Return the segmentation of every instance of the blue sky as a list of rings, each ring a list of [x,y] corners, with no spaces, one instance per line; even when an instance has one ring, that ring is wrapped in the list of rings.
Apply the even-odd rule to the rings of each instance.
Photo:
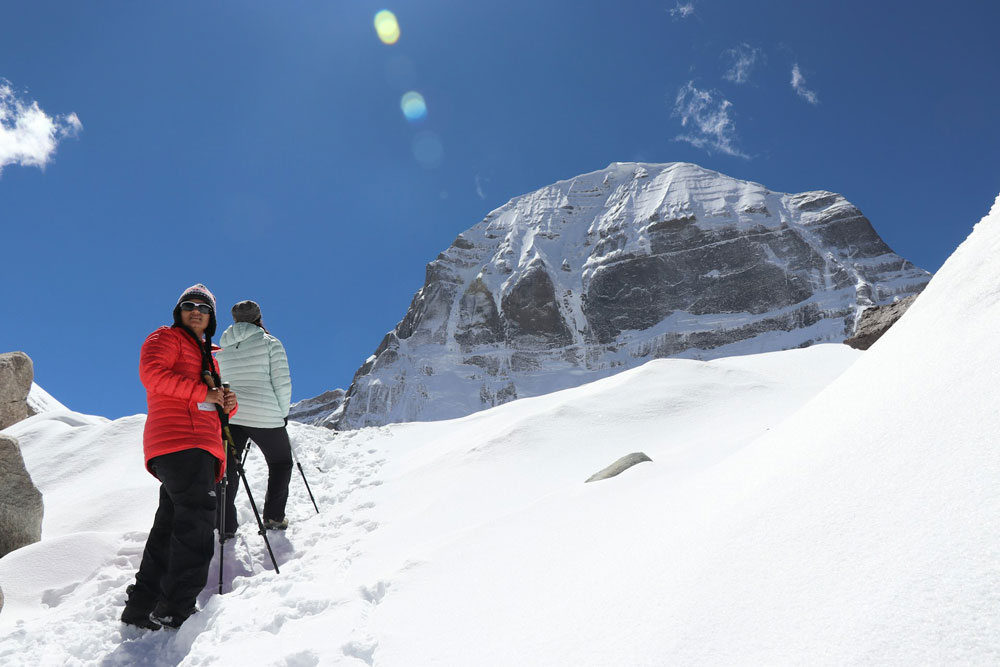
[[[0,351],[25,350],[35,361],[36,381],[73,409],[112,418],[145,411],[145,397],[137,376],[138,348],[149,331],[166,322],[181,289],[204,281],[219,298],[224,326],[232,303],[249,297],[261,303],[266,324],[286,345],[292,366],[294,401],[342,386],[402,316],[424,277],[424,266],[463,231],[510,198],[617,161],[688,161],[788,193],[820,188],[842,193],[865,213],[893,250],[928,270],[936,270],[985,214],[1000,190],[1000,132],[997,125],[1000,5],[992,2],[807,2],[797,1],[589,2],[585,1],[415,2],[47,2],[38,0],[0,8],[0,216],[4,251],[0,266]],[[378,40],[372,19],[382,8],[395,12],[402,35],[392,46]],[[401,98],[412,90],[425,99],[427,115],[413,122],[402,113]]]

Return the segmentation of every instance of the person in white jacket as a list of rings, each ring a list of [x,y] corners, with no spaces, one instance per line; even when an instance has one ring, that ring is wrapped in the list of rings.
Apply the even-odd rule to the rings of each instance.
[[[264,328],[259,305],[251,300],[238,302],[232,309],[233,323],[222,335],[219,342],[222,348],[216,355],[222,378],[240,398],[239,410],[230,420],[230,429],[236,448],[235,457],[241,457],[248,440],[252,439],[264,455],[268,468],[268,485],[263,507],[264,528],[282,530],[288,527],[285,510],[293,464],[290,442],[286,430],[291,394],[291,382],[287,355],[281,342]],[[237,527],[235,500],[239,487],[237,467],[230,450],[227,465],[227,499],[225,511],[225,538],[234,537]]]

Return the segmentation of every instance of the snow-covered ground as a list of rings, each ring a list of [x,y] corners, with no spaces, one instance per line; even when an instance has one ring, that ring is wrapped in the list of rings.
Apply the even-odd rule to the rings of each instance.
[[[835,345],[711,361],[661,360],[582,387],[512,403],[454,421],[406,424],[342,433],[293,424],[290,432],[322,512],[316,515],[299,477],[292,477],[288,533],[270,535],[282,572],[274,574],[242,493],[240,538],[227,551],[224,596],[216,595],[217,561],[197,613],[177,633],[130,631],[116,622],[155,508],[156,482],[141,468],[142,415],[111,422],[55,408],[5,430],[20,439],[29,469],[46,500],[43,540],[0,559],[0,582],[7,600],[0,617],[0,665],[439,665],[1000,664],[1000,451],[994,438],[1000,430],[997,331],[1000,325],[1000,202],[894,328],[865,354]],[[585,484],[587,476],[634,450],[653,458],[610,480]],[[248,466],[258,497],[263,495],[263,462],[255,451]]]

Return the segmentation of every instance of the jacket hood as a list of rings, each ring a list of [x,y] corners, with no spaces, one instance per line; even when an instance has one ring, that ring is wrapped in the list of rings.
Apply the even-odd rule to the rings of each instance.
[[[245,322],[238,322],[228,327],[222,335],[218,343],[224,348],[240,344],[249,339],[255,336],[263,337],[265,334],[264,330],[254,324]]]

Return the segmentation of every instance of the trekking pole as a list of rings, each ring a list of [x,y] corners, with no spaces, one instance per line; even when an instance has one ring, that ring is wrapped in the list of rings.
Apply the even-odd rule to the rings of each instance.
[[[313,505],[318,514],[320,512],[317,505],[308,483],[301,464],[298,460],[297,456],[295,455],[294,448],[291,448],[292,455],[296,465],[297,466],[306,488]]]
[[[227,484],[227,477],[224,473],[220,483],[220,504],[218,513],[219,517],[219,581],[218,583],[220,596],[223,592],[223,575],[224,555],[225,533],[226,498]],[[226,387],[228,383],[226,383],[222,386]]]
[[[313,505],[317,513],[320,513],[316,502],[304,473],[303,469],[295,453],[295,449],[290,444],[290,450],[293,460],[299,471]],[[249,444],[244,454],[244,461],[245,463],[246,454],[249,450]],[[287,431],[287,424],[286,426],[286,433]]]
[[[236,455],[236,448],[229,427],[228,417],[222,405],[216,404],[216,408],[222,425],[222,430],[229,449],[233,454],[239,476],[242,481],[255,516],[259,529],[259,533],[263,538],[276,573],[281,574],[279,569],[258,510],[253,498],[243,467]],[[206,370],[202,375],[203,381],[211,388],[216,388],[215,380],[211,372]]]

